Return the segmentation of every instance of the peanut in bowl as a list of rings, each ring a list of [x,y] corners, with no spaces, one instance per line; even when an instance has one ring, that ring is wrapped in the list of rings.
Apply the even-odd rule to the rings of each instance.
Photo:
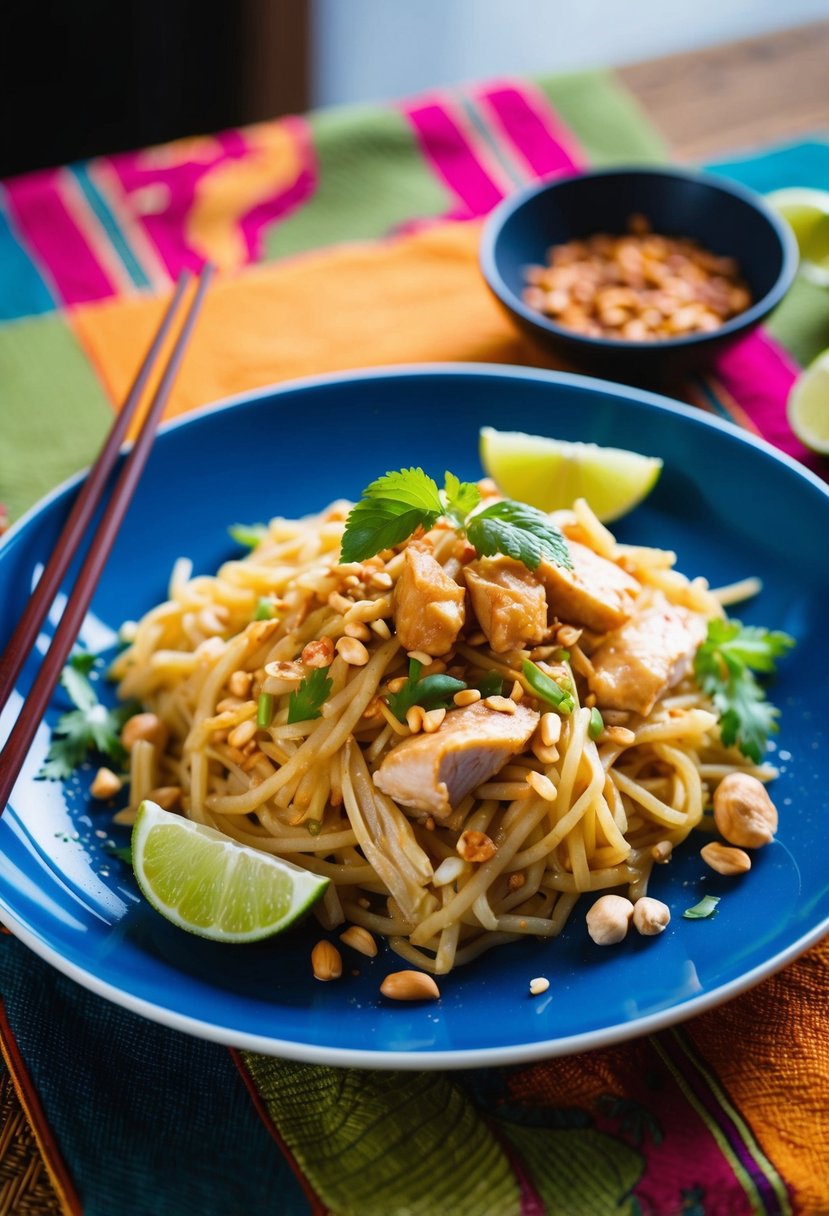
[[[601,170],[535,184],[507,198],[491,215],[483,230],[480,264],[490,289],[518,326],[543,350],[582,369],[613,376],[656,379],[690,370],[706,362],[753,329],[782,300],[797,271],[797,252],[789,231],[756,194],[737,185],[698,171],[649,168]]]

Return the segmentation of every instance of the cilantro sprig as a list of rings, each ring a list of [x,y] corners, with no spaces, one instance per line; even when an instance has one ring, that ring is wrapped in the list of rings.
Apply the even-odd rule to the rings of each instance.
[[[725,746],[736,745],[746,757],[756,763],[760,763],[767,746],[769,735],[777,731],[778,710],[766,699],[765,691],[753,673],[770,674],[775,672],[777,663],[794,645],[794,639],[784,632],[767,630],[757,626],[744,626],[740,621],[718,618],[709,622],[706,640],[700,646],[694,659],[694,673],[697,684],[711,699],[720,716],[721,737]]]
[[[120,767],[128,755],[120,740],[120,733],[126,720],[137,712],[138,706],[132,702],[110,709],[101,703],[89,677],[97,660],[94,654],[83,652],[71,657],[61,674],[60,682],[74,708],[61,715],[56,722],[45,761],[37,775],[38,779],[51,780],[64,780],[91,755],[97,755]]]
[[[437,673],[421,677],[422,665],[418,660],[410,659],[407,681],[395,692],[388,694],[386,698],[390,710],[400,722],[405,722],[407,713],[413,706],[417,705],[427,710],[448,706],[456,693],[468,688],[464,682],[444,673]]]
[[[465,535],[481,557],[505,553],[534,571],[545,557],[566,568],[572,565],[566,542],[558,528],[540,511],[526,504],[504,499],[480,509],[481,495],[475,483],[462,482],[452,473],[446,471],[442,490],[420,467],[388,472],[370,484],[348,516],[342,541],[341,559],[345,563],[361,561],[405,541],[420,527],[428,530],[443,516],[461,535]]]
[[[308,677],[302,680],[295,691],[290,694],[287,720],[289,724],[315,719],[321,717],[322,707],[329,695],[334,682],[328,675],[328,667],[314,668]]]

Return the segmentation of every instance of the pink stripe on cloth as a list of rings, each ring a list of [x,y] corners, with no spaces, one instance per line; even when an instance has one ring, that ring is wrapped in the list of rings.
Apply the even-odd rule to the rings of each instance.
[[[116,289],[61,196],[61,177],[65,170],[55,169],[39,171],[6,181],[5,186],[10,212],[29,249],[35,256],[39,268],[54,287],[62,302],[68,304],[98,300],[115,294]]]
[[[776,341],[762,330],[757,330],[718,358],[716,365],[716,376],[754,424],[761,436],[780,450],[802,463],[824,478],[829,477],[829,461],[807,450],[793,434],[786,418],[786,402],[792,386],[801,369]]]
[[[132,207],[135,216],[161,257],[171,278],[176,279],[184,270],[199,271],[204,264],[205,258],[190,246],[186,234],[187,217],[194,204],[197,184],[218,164],[233,159],[242,159],[248,151],[242,132],[230,130],[214,136],[133,152],[116,154],[106,159],[117,176],[124,191],[126,204]]]
[[[253,207],[238,222],[246,243],[250,261],[258,261],[263,259],[263,231],[274,222],[288,215],[312,196],[317,186],[318,170],[311,132],[306,120],[293,116],[286,116],[280,120],[280,125],[290,133],[299,155],[302,166],[296,179],[289,187],[274,197]]]
[[[502,192],[482,167],[473,149],[447,111],[438,101],[427,101],[404,108],[404,112],[417,133],[424,155],[459,200],[460,208],[449,217],[457,219],[471,218],[487,214],[503,197]]]
[[[504,133],[528,167],[533,177],[543,177],[570,173],[586,166],[586,158],[545,97],[540,91],[525,83],[507,82],[488,87],[480,97],[480,101],[491,109]]]

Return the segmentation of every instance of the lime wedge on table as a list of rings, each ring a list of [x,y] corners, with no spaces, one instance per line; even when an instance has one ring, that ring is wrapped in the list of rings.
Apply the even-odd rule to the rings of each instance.
[[[766,200],[771,207],[788,222],[793,231],[799,249],[804,272],[824,285],[829,284],[829,191],[800,187],[780,189],[767,195]]]
[[[219,942],[250,942],[275,934],[296,922],[326,889],[328,881],[288,862],[247,847],[210,828],[164,810],[153,802],[145,801],[140,806],[132,834],[133,867],[139,885],[146,898],[159,913],[183,929]]]
[[[611,523],[641,502],[655,485],[662,468],[662,460],[630,451],[587,443],[577,443],[519,432],[500,431],[485,426],[480,433],[480,455],[484,469],[506,496],[521,500],[546,512],[571,507],[576,498],[585,498],[600,520]]]
[[[805,446],[820,453],[829,454],[829,350],[825,350],[801,374],[795,382],[790,392],[787,405],[788,420],[793,431]]]

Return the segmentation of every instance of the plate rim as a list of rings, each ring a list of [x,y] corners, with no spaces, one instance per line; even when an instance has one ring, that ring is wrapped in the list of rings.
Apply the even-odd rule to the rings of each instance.
[[[332,1066],[384,1069],[457,1069],[525,1063],[604,1048],[668,1028],[732,1000],[790,964],[829,932],[829,916],[823,919],[784,948],[746,972],[708,991],[654,1012],[612,1026],[557,1038],[498,1046],[409,1051],[323,1046],[244,1032],[172,1010],[145,997],[135,996],[65,957],[28,926],[8,904],[0,886],[0,909],[4,923],[20,941],[56,970],[102,998],[164,1026],[221,1045],[302,1062]],[[239,406],[302,390],[368,379],[447,376],[516,379],[601,392],[679,417],[687,422],[721,431],[776,461],[829,500],[829,486],[813,472],[759,436],[740,428],[737,424],[649,390],[574,373],[500,363],[431,362],[358,368],[286,380],[222,398],[169,420],[159,428],[159,437]],[[84,479],[87,469],[70,476],[32,505],[0,539],[0,556],[33,519]]]
[[[612,390],[614,395],[636,400],[639,404],[682,417],[690,422],[721,431],[761,451],[804,479],[825,496],[829,497],[829,485],[809,468],[762,437],[727,419],[654,391],[595,376],[517,364],[450,361],[432,361],[425,363],[407,363],[362,367],[299,377],[228,395],[196,407],[159,425],[156,438],[219,412],[275,395],[354,380],[436,375],[500,375],[507,379],[522,379],[602,391]],[[92,466],[87,465],[64,479],[29,507],[0,537],[0,553],[34,517],[60,496],[82,482]],[[132,441],[126,441],[118,451],[122,457],[132,446]]]

